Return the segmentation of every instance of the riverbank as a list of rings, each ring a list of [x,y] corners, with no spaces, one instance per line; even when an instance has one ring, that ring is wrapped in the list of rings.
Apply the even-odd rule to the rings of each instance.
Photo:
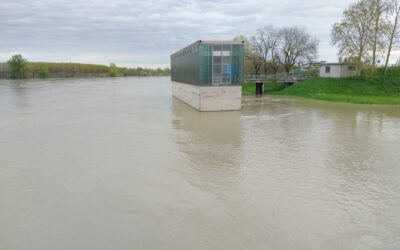
[[[365,77],[343,78],[339,79],[333,78],[312,78],[305,81],[286,88],[281,83],[269,83],[265,84],[265,94],[276,95],[297,96],[314,99],[330,101],[343,102],[361,104],[372,104],[395,105],[400,105],[400,79],[392,75],[385,79],[379,76],[369,77]],[[255,94],[255,84],[247,83],[243,85],[243,94]]]
[[[94,77],[106,77],[129,76],[166,76],[170,75],[170,68],[159,68],[155,69],[138,67],[134,68],[119,67],[114,64],[108,65],[110,66],[93,64],[69,63],[39,62],[32,62],[24,61],[14,67],[18,67],[13,70],[9,63],[4,62],[0,62],[0,79],[32,79],[55,78],[71,78]]]

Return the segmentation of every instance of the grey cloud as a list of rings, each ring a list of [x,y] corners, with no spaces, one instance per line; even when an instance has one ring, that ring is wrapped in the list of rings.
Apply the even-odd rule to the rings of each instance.
[[[228,39],[241,34],[250,36],[260,27],[270,24],[277,26],[288,26],[295,25],[302,26],[321,40],[320,59],[335,60],[337,51],[329,45],[331,24],[340,19],[343,9],[349,4],[348,0],[331,1],[327,0],[300,2],[293,0],[272,1],[268,0],[228,1],[163,0],[143,1],[116,0],[112,1],[100,0],[88,0],[84,1],[72,0],[1,0],[0,9],[0,26],[3,30],[0,34],[0,61],[4,61],[14,53],[20,53],[33,61],[74,61],[107,64],[111,62],[126,66],[146,65],[151,66],[167,66],[169,62],[169,55],[179,48],[199,39]]]

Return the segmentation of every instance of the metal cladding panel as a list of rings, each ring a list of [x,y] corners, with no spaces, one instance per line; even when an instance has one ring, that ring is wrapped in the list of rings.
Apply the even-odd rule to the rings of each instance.
[[[243,81],[244,58],[244,46],[243,44],[240,44],[236,45],[232,45],[232,84],[241,84]]]
[[[193,46],[188,47],[184,50],[171,56],[171,79],[174,81],[187,83],[194,84],[199,84],[200,73],[199,56],[198,44],[194,44]]]
[[[199,83],[202,84],[207,85],[211,85],[212,81],[212,45],[208,44],[201,44],[200,46],[199,44],[200,57],[200,61],[199,59],[200,65],[200,76]]]

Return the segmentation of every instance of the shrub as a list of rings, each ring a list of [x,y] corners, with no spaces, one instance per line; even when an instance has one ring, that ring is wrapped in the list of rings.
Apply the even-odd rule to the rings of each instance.
[[[24,78],[24,69],[27,63],[27,60],[22,57],[22,56],[18,54],[11,57],[7,62],[9,65],[11,69],[11,78],[16,79]]]
[[[50,74],[48,69],[46,68],[40,68],[36,73],[39,78],[46,78],[50,77]]]

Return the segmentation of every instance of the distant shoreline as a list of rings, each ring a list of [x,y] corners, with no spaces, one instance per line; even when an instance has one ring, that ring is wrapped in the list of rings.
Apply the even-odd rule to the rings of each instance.
[[[44,79],[49,78],[53,79],[60,78],[76,78],[99,77],[118,77],[137,76],[141,77],[154,76],[170,76],[170,68],[161,68],[153,69],[138,67],[135,68],[119,67],[112,63],[108,66],[104,65],[91,64],[71,63],[38,62],[24,62],[23,67],[19,68],[17,74],[7,62],[0,62],[0,79]]]
[[[18,82],[16,81],[32,80],[36,80],[40,81],[47,80],[56,80],[75,79],[84,79],[99,78],[103,79],[104,78],[112,78],[110,79],[117,78],[131,78],[129,77],[136,78],[142,78],[161,77],[170,77],[170,75],[155,75],[151,76],[118,76],[114,77],[110,76],[91,76],[71,77],[58,77],[38,78],[21,78],[17,79],[9,78],[0,78],[0,81],[13,81]]]

